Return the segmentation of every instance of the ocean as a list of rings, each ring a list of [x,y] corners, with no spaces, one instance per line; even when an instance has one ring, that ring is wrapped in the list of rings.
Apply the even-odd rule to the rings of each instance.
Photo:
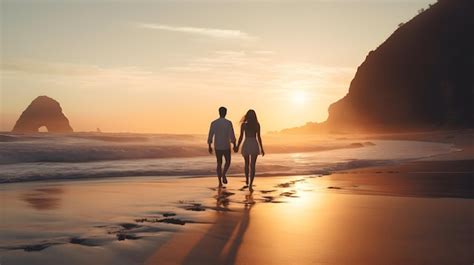
[[[187,177],[215,175],[215,158],[207,152],[206,135],[200,135],[101,133],[77,133],[60,135],[44,133],[21,135],[5,133],[0,135],[0,183],[49,180],[84,179],[128,176]],[[327,174],[333,171],[368,166],[382,165],[423,158],[456,151],[451,144],[411,141],[373,140],[356,141],[343,138],[322,138],[306,136],[284,138],[276,135],[263,136],[266,155],[257,160],[257,175],[292,175]],[[229,175],[243,175],[243,160],[240,154],[233,153]]]

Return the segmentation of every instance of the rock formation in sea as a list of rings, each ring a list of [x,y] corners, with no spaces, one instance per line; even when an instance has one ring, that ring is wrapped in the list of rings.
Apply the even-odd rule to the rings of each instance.
[[[12,131],[12,132],[23,133],[29,133],[38,132],[39,127],[45,126],[48,130],[48,132],[59,133],[66,133],[73,132],[73,130],[69,123],[69,121],[63,113],[59,102],[47,96],[39,96],[31,102],[29,106],[25,109],[17,121]]]
[[[474,0],[440,0],[428,8],[409,21],[403,24],[383,43],[373,51],[369,52],[365,60],[358,68],[349,88],[347,95],[330,106],[328,120],[322,123],[310,123],[305,126],[284,130],[290,133],[305,133],[322,131],[337,132],[387,132],[460,128],[474,128],[473,112],[474,114]]]

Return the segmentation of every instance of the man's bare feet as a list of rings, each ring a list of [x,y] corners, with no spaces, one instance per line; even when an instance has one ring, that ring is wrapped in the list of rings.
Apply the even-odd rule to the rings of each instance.
[[[254,191],[252,186],[249,186],[249,191],[253,192]]]
[[[226,176],[223,176],[222,182],[225,184],[229,183],[228,182]]]

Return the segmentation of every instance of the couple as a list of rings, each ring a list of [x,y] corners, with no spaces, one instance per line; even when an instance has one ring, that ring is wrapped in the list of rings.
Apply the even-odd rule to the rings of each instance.
[[[222,183],[227,184],[226,174],[230,166],[231,160],[231,156],[230,143],[233,143],[233,152],[238,152],[241,143],[245,134],[245,139],[241,151],[245,161],[245,170],[246,184],[244,188],[248,187],[250,191],[253,191],[252,185],[255,175],[256,161],[259,154],[265,155],[262,143],[260,131],[260,125],[254,110],[249,110],[241,120],[241,126],[240,135],[237,145],[232,123],[232,122],[226,119],[227,109],[224,107],[219,107],[219,113],[220,117],[212,122],[210,127],[208,139],[209,151],[210,155],[213,152],[212,145],[214,138],[214,147],[217,160],[217,174],[220,187]],[[225,157],[225,164],[222,170],[222,157]]]

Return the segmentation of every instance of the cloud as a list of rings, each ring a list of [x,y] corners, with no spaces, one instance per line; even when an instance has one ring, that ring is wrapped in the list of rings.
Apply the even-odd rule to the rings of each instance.
[[[274,51],[266,50],[258,50],[253,52],[254,54],[263,55],[273,55],[274,53]]]
[[[5,60],[0,63],[0,68],[3,73],[18,73],[42,75],[63,76],[91,76],[93,77],[109,75],[116,75],[124,73],[137,76],[148,75],[152,73],[140,70],[136,67],[124,67],[108,68],[95,65],[70,63],[54,62],[46,62],[33,60],[17,59],[12,60]]]
[[[224,39],[230,39],[251,40],[256,38],[245,32],[239,30],[227,29],[203,28],[198,27],[180,26],[173,26],[161,24],[139,23],[138,25],[140,28],[151,29],[166,31],[176,32],[204,36],[213,38]]]
[[[275,66],[279,74],[277,79],[275,79],[274,83],[285,90],[297,89],[311,91],[319,95],[324,95],[331,96],[335,94],[339,95],[342,91],[346,91],[349,86],[350,81],[355,73],[355,69],[347,67],[336,67],[305,63],[286,63]]]
[[[176,65],[159,69],[147,70],[136,67],[106,67],[94,65],[26,60],[4,60],[1,64],[1,75],[2,79],[30,80],[42,81],[46,86],[53,85],[61,85],[65,87],[102,89],[109,88],[121,88],[129,90],[150,91],[187,91],[214,91],[218,89],[227,93],[241,93],[245,91],[264,94],[273,97],[286,97],[292,91],[304,91],[309,95],[330,97],[336,99],[345,93],[355,72],[355,68],[325,66],[311,63],[280,61],[273,51],[249,50],[218,50],[210,53],[203,57],[190,58],[186,64]]]
[[[261,53],[257,51],[248,50],[229,51],[225,50],[212,52],[205,57],[194,58],[184,65],[166,68],[168,77],[173,76],[177,83],[186,79],[193,82],[187,82],[187,86],[192,86],[202,91],[217,87],[223,91],[243,93],[249,92],[263,94],[268,98],[285,98],[294,91],[304,92],[309,97],[324,97],[336,100],[345,94],[356,69],[348,67],[329,66],[302,62],[290,62],[280,61],[278,56],[274,56],[274,52],[268,51]]]
[[[66,87],[83,88],[125,87],[134,88],[139,88],[148,82],[157,80],[153,72],[143,70],[136,67],[106,67],[95,65],[57,62],[48,62],[32,60],[19,59],[3,60],[0,65],[0,77],[4,80],[34,80],[38,83],[42,82],[51,85],[62,85]]]

